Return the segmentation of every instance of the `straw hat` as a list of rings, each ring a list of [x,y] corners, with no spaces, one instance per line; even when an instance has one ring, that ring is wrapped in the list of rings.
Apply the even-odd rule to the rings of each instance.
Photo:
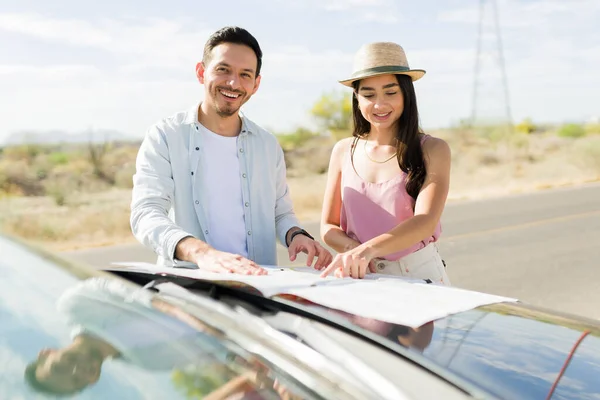
[[[426,70],[418,69],[410,69],[405,52],[401,46],[395,43],[387,42],[376,42],[362,46],[357,53],[354,60],[353,72],[350,77],[339,82],[347,86],[352,87],[352,83],[357,80],[368,77],[386,74],[402,74],[410,76],[414,82],[424,76]]]

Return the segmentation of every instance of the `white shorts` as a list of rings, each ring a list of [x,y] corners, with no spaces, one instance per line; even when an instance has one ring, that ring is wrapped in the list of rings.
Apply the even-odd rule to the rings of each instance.
[[[446,272],[446,268],[435,243],[430,243],[429,245],[413,253],[407,255],[396,261],[391,261],[383,259],[375,259],[375,266],[378,273],[400,276],[418,279],[427,279],[434,283],[451,286],[450,281]]]

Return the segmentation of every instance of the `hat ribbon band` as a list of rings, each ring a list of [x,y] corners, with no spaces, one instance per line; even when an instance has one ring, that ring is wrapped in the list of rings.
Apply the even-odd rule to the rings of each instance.
[[[377,73],[392,73],[402,71],[410,71],[410,67],[401,66],[382,66],[364,69],[353,73],[352,78],[368,74]]]

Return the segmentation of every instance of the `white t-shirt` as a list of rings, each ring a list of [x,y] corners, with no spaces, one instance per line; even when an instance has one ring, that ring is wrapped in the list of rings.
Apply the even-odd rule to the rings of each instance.
[[[247,240],[244,216],[244,208],[238,154],[237,137],[228,137],[217,134],[200,125],[203,142],[202,164],[201,173],[207,188],[205,195],[207,202],[206,207],[212,246],[218,250],[248,257]]]

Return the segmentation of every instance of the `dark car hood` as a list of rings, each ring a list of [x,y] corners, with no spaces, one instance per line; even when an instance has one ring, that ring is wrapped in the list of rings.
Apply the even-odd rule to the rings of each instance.
[[[433,332],[421,348],[411,348],[418,356],[422,355],[437,369],[448,370],[465,380],[499,398],[508,399],[546,399],[552,391],[552,399],[600,399],[600,322],[555,312],[521,303],[499,303],[455,314],[432,322]],[[323,307],[292,296],[285,296],[319,315],[323,315]],[[139,284],[146,284],[153,272],[138,270],[136,274],[127,273],[125,277],[132,280],[135,274]],[[411,330],[407,327],[394,325],[392,331],[393,335],[381,334],[392,341],[395,333],[402,335]],[[121,268],[106,268],[111,272],[122,273]],[[339,311],[327,310],[332,316],[339,317]],[[365,331],[364,327],[357,326],[357,330]]]
[[[554,388],[552,399],[600,399],[600,326],[597,322],[559,314],[519,304],[496,304],[450,316],[435,322],[432,340],[428,347],[423,351],[423,355],[440,366],[446,368],[499,397],[507,399],[545,399]]]

